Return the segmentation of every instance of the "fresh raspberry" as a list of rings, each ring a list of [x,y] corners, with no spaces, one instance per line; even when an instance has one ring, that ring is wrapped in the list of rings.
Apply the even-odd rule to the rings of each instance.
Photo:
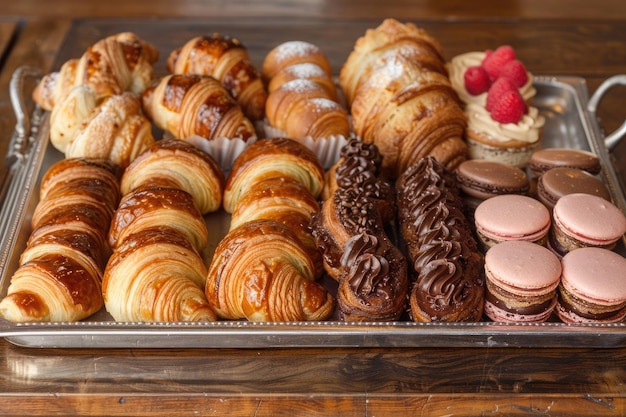
[[[526,111],[526,104],[523,98],[517,90],[512,90],[504,93],[495,104],[491,112],[492,119],[500,123],[517,123]]]
[[[478,95],[483,93],[489,90],[491,83],[489,76],[483,67],[479,66],[474,66],[467,68],[464,74],[464,81],[466,90],[472,95]]]
[[[497,79],[500,75],[502,68],[509,62],[516,59],[514,49],[508,45],[504,45],[497,48],[496,50],[489,54],[486,54],[481,64],[485,69],[491,78],[493,80]]]
[[[526,69],[522,62],[516,59],[511,61],[504,65],[501,70],[500,77],[504,77],[508,78],[519,88],[525,85],[528,81],[528,77]]]
[[[489,89],[488,94],[486,99],[486,103],[485,107],[487,111],[491,112],[495,104],[506,92],[511,91],[518,91],[516,86],[514,84],[510,79],[501,77],[494,81]]]

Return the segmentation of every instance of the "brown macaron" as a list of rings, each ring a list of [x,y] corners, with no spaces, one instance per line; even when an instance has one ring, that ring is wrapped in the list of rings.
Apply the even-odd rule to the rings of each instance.
[[[455,172],[458,183],[460,188],[466,195],[484,200],[498,195],[507,194],[516,194],[527,195],[529,188],[529,181],[525,172],[521,169],[515,166],[500,162],[482,159],[471,159],[463,162],[458,166]]]
[[[537,176],[541,175],[550,169],[558,167],[576,168],[588,172],[593,175],[597,175],[601,169],[601,165],[598,157],[594,154],[590,152],[578,149],[570,148],[546,148],[535,151],[532,155],[529,162],[528,167],[531,172]]]
[[[576,193],[581,193],[595,195],[603,198],[608,201],[611,201],[611,196],[609,191],[605,184],[597,177],[585,171],[576,168],[559,167],[550,169],[539,177],[537,185],[537,195],[539,200],[551,210],[558,200],[565,195]]]

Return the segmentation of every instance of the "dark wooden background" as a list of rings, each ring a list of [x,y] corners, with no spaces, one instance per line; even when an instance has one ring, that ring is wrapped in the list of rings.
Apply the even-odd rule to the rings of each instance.
[[[3,340],[0,344],[0,415],[15,416],[74,415],[209,416],[218,415],[269,416],[331,415],[352,416],[618,416],[626,414],[626,347],[593,349],[577,346],[569,348],[436,348],[390,349],[341,348],[315,349],[41,349],[17,347]],[[489,1],[314,0],[216,1],[90,1],[0,0],[0,154],[4,154],[15,123],[6,88],[16,67],[31,64],[47,71],[58,68],[63,62],[108,33],[131,29],[165,48],[178,45],[192,33],[207,31],[227,32],[242,39],[258,64],[269,48],[282,41],[295,39],[312,40],[328,53],[337,71],[358,36],[387,17],[416,22],[439,39],[449,57],[461,52],[489,48],[506,43],[513,45],[520,57],[535,74],[580,76],[586,78],[590,93],[609,76],[626,73],[626,8],[622,0],[594,1],[522,0],[495,4]],[[619,87],[606,96],[599,113],[604,130],[613,131],[626,117],[626,89]],[[164,52],[158,68],[163,69]]]

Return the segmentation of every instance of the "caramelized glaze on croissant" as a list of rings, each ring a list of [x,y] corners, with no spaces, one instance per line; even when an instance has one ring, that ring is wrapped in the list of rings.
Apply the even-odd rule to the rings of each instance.
[[[83,86],[78,86],[70,91],[68,95],[53,109],[50,120],[51,126],[50,139],[52,144],[68,158],[84,157],[89,158],[105,158],[117,165],[124,168],[135,158],[154,143],[150,121],[143,115],[139,98],[135,94],[127,92],[117,95],[108,96],[98,102],[93,89]]]
[[[304,185],[315,198],[319,197],[324,185],[324,171],[316,155],[302,144],[287,138],[269,138],[259,140],[247,147],[235,161],[230,174],[226,181],[223,200],[223,204],[226,211],[231,213],[240,198],[252,188],[254,184],[268,178],[275,177],[286,177],[294,179]]]
[[[121,180],[121,193],[126,194],[139,189],[157,186],[175,188],[185,191],[191,195],[200,212],[204,214],[218,210],[221,206],[225,178],[222,170],[211,156],[188,142],[177,139],[163,139],[158,141],[151,147],[132,162],[125,170]]]
[[[174,137],[185,138],[195,135],[208,139],[221,138],[240,138],[244,140],[248,140],[256,135],[253,124],[244,114],[241,108],[219,81],[210,76],[190,74],[175,74],[162,77],[160,81],[145,90],[142,97],[143,107],[147,114],[157,126],[171,133]]]
[[[224,237],[217,247],[209,268],[205,290],[207,298],[220,317],[231,319],[246,319],[252,321],[290,321],[323,320],[329,317],[334,309],[334,299],[321,285],[314,280],[312,263],[305,249],[297,238],[284,224],[271,220],[257,220],[245,223],[231,231]]]
[[[185,191],[177,188],[157,187],[150,187],[133,191],[123,196],[111,222],[109,233],[109,245],[114,249],[120,246],[125,238],[143,229],[159,227],[166,225],[170,228],[175,229],[186,237],[197,251],[201,252],[207,244],[208,234],[205,221],[195,204],[191,195]]]
[[[259,120],[263,118],[265,103],[267,96],[260,74],[253,64],[245,47],[238,39],[216,33],[209,36],[200,36],[192,38],[181,47],[171,52],[167,61],[168,70],[175,74],[193,74],[210,75],[220,81],[242,108],[245,115],[252,120]]]
[[[49,168],[41,179],[40,200],[35,209],[32,220],[33,229],[19,260],[19,266],[11,278],[7,296],[0,303],[0,313],[8,320],[17,322],[38,321],[77,321],[92,315],[100,309],[102,304],[101,280],[104,266],[110,250],[106,242],[109,217],[113,212],[119,197],[119,184],[116,169],[105,160],[64,159]]]
[[[46,110],[51,111],[57,103],[67,96],[73,87],[81,85],[86,85],[93,89],[98,99],[111,95],[118,95],[125,91],[130,91],[139,94],[153,81],[153,64],[158,60],[158,52],[156,48],[129,31],[105,37],[88,48],[79,59],[72,59],[63,64],[59,72],[55,72],[45,75],[33,92],[33,100]]]

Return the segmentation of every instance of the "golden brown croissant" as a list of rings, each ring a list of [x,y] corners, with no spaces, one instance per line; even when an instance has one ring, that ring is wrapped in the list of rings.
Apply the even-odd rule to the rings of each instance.
[[[193,74],[210,75],[217,79],[240,105],[245,115],[252,120],[262,120],[264,113],[265,102],[267,95],[260,74],[253,64],[246,48],[238,39],[216,33],[209,36],[199,36],[193,38],[170,54],[167,61],[168,70],[175,74]]]
[[[238,200],[231,215],[230,230],[250,221],[261,219],[275,220],[287,226],[296,236],[305,247],[314,265],[314,274],[316,278],[321,277],[324,270],[321,255],[314,240],[309,227],[312,214],[319,211],[319,205],[316,199],[303,184],[289,177],[272,177],[258,182]]]
[[[245,116],[240,107],[221,83],[211,76],[190,74],[181,75],[175,74],[163,77],[159,82],[146,89],[143,94],[143,107],[147,114],[157,126],[171,133],[174,137],[185,138],[195,135],[208,139],[223,138],[240,138],[246,141],[256,135],[252,122]]]
[[[324,171],[316,155],[305,146],[293,140],[286,138],[269,138],[256,141],[247,147],[234,162],[231,172],[226,181],[223,200],[224,209],[231,214],[238,200],[244,195],[258,182],[271,177],[286,177],[294,179],[304,185],[315,198],[319,196],[323,188],[324,182]]]
[[[151,147],[132,162],[125,170],[121,180],[121,190],[124,195],[139,189],[156,186],[181,189],[192,195],[193,199],[201,213],[204,214],[218,210],[221,206],[225,179],[223,171],[211,156],[188,142],[177,139],[163,139],[158,141]]]
[[[330,77],[332,77],[332,67],[327,57],[317,45],[304,41],[295,40],[282,43],[273,48],[265,57],[262,66],[262,78],[267,85],[273,77],[284,68],[297,64],[304,63],[312,63],[317,65]]]
[[[335,101],[339,100],[337,88],[331,76],[321,67],[317,64],[310,62],[303,62],[284,67],[279,71],[270,79],[267,87],[270,94],[279,88],[285,83],[296,80],[309,80],[321,86],[326,92],[328,98]]]
[[[270,220],[257,220],[248,222],[229,232],[219,244],[209,267],[205,291],[208,300],[220,317],[232,319],[246,319],[252,321],[290,321],[323,320],[329,317],[334,309],[334,298],[313,278],[313,265],[305,249],[292,232],[281,223]]]
[[[391,18],[387,18],[376,28],[367,30],[364,36],[360,37],[355,43],[353,50],[340,70],[339,81],[348,104],[350,106],[361,83],[369,78],[372,67],[388,65],[390,60],[400,57],[410,61],[419,63],[425,70],[438,72],[447,76],[444,53],[440,43],[427,32],[411,23],[403,23]]]
[[[171,228],[176,230],[188,239],[197,252],[202,252],[208,241],[208,233],[205,221],[195,204],[192,195],[181,189],[164,187],[150,187],[133,191],[123,196],[111,222],[109,233],[109,245],[114,249],[118,248],[127,237],[143,229],[159,227],[166,225]]]
[[[350,125],[347,112],[339,103],[330,98],[326,88],[314,81],[303,79],[298,79],[287,82],[270,93],[266,105],[266,116],[269,124],[291,138],[327,138],[333,136],[339,136],[348,137],[350,132]]]
[[[355,43],[355,48],[342,68],[340,84],[349,97],[354,132],[365,141],[375,143],[384,157],[383,168],[386,174],[396,178],[413,163],[425,156],[434,156],[449,169],[453,169],[467,157],[467,146],[462,138],[466,123],[466,118],[457,95],[448,79],[440,49],[435,40],[422,30],[410,24],[402,24],[392,19],[387,19],[377,28],[369,31]],[[419,50],[414,54],[406,51],[411,48]],[[440,62],[443,69],[437,67],[436,62]],[[421,54],[424,61],[416,60]]]
[[[432,156],[422,159],[407,169],[397,181],[398,220],[403,241],[405,242],[410,264],[409,272],[413,282],[410,294],[410,314],[413,320],[421,322],[440,321],[448,322],[465,321],[479,321],[482,317],[484,297],[484,284],[483,259],[462,208],[454,177],[438,162]]]
[[[162,321],[166,322],[189,321],[215,321],[216,315],[208,304],[203,291],[206,274],[206,267],[201,257],[184,235],[169,227],[148,227],[128,236],[114,252],[105,269],[102,288],[106,309],[116,321],[137,322]]]
[[[108,96],[98,102],[93,90],[84,86],[78,86],[70,91],[69,95],[64,99],[53,109],[50,120],[51,126],[50,139],[52,144],[68,158],[105,158],[117,165],[124,168],[136,157],[154,143],[150,121],[142,113],[140,100],[135,94],[127,92],[117,95]]]
[[[6,319],[17,322],[34,321],[74,321],[83,319],[97,312],[102,305],[101,281],[103,268],[110,251],[106,243],[108,220],[119,196],[119,183],[113,166],[106,161],[81,159],[64,159],[49,168],[41,179],[40,200],[35,209],[32,220],[33,230],[30,235],[25,249],[20,257],[19,266],[11,278],[7,296],[0,303],[0,312]]]
[[[129,32],[123,32],[103,39],[88,48],[79,59],[72,59],[65,63],[59,72],[55,72],[45,75],[33,92],[33,100],[45,109],[49,111],[66,96],[73,87],[81,85],[86,85],[93,89],[98,99],[111,95],[116,95],[126,91],[131,91],[139,94],[150,84],[153,78],[153,64],[158,60],[158,53],[157,49],[134,34]]]

